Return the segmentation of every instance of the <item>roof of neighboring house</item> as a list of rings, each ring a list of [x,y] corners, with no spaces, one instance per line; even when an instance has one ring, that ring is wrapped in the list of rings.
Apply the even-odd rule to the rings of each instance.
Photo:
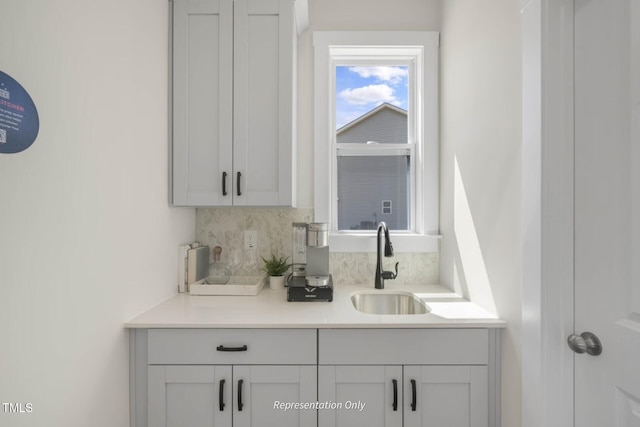
[[[338,129],[336,132],[336,136],[375,115],[384,109],[388,109],[395,112],[402,114],[406,116],[408,111],[388,103],[382,103],[382,104],[373,109]]]

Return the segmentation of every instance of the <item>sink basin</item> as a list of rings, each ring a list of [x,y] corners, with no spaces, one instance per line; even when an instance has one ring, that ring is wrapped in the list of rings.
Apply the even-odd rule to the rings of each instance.
[[[391,315],[400,315],[423,314],[430,312],[429,307],[422,301],[409,292],[402,292],[392,291],[388,292],[382,291],[375,291],[359,292],[352,295],[351,300],[355,309],[361,312],[370,314]]]

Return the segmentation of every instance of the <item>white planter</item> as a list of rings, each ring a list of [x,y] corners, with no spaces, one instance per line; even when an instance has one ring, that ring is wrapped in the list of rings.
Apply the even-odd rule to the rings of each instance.
[[[270,288],[276,290],[285,288],[284,287],[284,283],[285,277],[283,276],[270,276],[269,279],[270,284]]]

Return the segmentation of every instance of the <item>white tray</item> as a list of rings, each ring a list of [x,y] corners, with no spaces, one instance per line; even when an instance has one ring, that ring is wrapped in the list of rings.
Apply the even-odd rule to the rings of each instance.
[[[257,276],[232,276],[229,282],[225,285],[213,284],[207,284],[205,279],[192,283],[189,287],[189,293],[192,295],[247,295],[249,296],[256,295],[261,291],[264,286],[265,278]]]

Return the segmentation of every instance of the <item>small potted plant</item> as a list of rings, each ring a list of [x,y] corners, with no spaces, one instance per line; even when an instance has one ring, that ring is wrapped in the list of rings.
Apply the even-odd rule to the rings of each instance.
[[[269,278],[270,285],[271,289],[284,289],[284,275],[288,270],[291,265],[288,261],[290,259],[287,257],[276,257],[273,253],[270,259],[266,259],[261,257],[264,263],[263,270]]]

